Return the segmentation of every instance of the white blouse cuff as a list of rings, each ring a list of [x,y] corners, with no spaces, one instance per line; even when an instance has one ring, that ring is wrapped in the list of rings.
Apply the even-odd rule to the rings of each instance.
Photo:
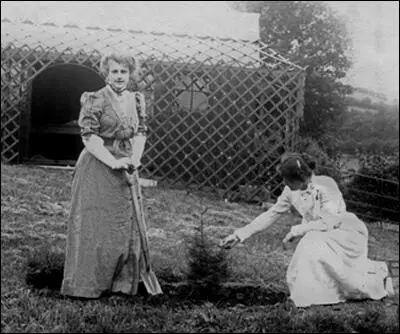
[[[250,237],[251,234],[247,232],[242,228],[238,229],[233,233],[238,237],[238,238],[240,242],[244,242],[248,237]]]

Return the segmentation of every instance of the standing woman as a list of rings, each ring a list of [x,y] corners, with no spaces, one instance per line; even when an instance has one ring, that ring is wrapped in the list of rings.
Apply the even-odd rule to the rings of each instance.
[[[290,297],[296,306],[303,307],[313,305],[334,304],[352,299],[361,299],[368,298],[377,300],[393,294],[393,290],[386,263],[368,259],[368,231],[364,223],[355,215],[347,211],[342,196],[338,187],[327,187],[314,176],[309,166],[300,154],[291,154],[284,159],[279,169],[286,185],[282,193],[274,206],[254,219],[250,224],[238,229],[221,241],[221,247],[231,248],[270,226],[282,214],[294,207],[303,218],[302,223],[291,227],[290,231],[283,240],[285,244],[297,238],[301,238],[297,246],[287,270],[286,278],[290,293]]]
[[[132,167],[139,167],[145,141],[144,128],[139,116],[145,112],[144,96],[138,92],[128,92],[127,86],[136,69],[136,60],[131,56],[112,53],[101,58],[100,69],[106,81],[106,86],[95,92],[84,92],[81,97],[81,109],[78,121],[84,146],[76,164],[72,186],[71,210],[69,215],[65,265],[61,293],[68,296],[87,298],[98,298],[105,291],[118,292],[130,295],[136,295],[139,281],[146,280],[142,252],[137,223],[134,223],[132,202],[126,170]],[[129,249],[132,245],[133,237],[134,259],[126,260]],[[159,286],[151,292],[151,294],[161,293]]]

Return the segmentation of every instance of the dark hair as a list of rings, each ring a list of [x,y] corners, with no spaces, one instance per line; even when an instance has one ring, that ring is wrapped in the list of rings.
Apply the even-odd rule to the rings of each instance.
[[[316,168],[316,164],[312,157],[307,154],[289,153],[282,156],[279,171],[282,177],[289,180],[294,181],[299,181],[303,182],[312,175],[312,171]]]
[[[316,162],[313,157],[306,153],[302,153],[301,156],[305,162],[309,167],[313,172],[316,168]]]

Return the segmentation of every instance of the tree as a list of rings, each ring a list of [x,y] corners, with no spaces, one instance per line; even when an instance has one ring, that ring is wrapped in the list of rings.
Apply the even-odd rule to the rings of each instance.
[[[301,125],[301,133],[319,140],[326,131],[331,131],[337,128],[346,110],[346,103],[345,96],[351,93],[351,87],[343,84],[340,80],[344,78],[351,65],[349,54],[351,43],[344,21],[325,3],[318,1],[230,1],[230,5],[237,10],[255,12],[260,12],[259,24],[261,40],[273,49],[294,63],[306,68],[304,119]]]

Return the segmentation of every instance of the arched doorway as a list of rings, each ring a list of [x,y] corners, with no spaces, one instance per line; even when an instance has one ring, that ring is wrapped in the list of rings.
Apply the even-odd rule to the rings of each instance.
[[[80,135],[80,130],[77,124],[80,110],[80,98],[82,93],[86,91],[95,91],[103,87],[105,83],[102,77],[92,69],[80,65],[70,64],[64,64],[48,68],[35,78],[32,83],[32,90],[30,110],[30,129],[23,159],[27,163],[33,163],[59,165],[69,165],[74,163],[83,147]]]

